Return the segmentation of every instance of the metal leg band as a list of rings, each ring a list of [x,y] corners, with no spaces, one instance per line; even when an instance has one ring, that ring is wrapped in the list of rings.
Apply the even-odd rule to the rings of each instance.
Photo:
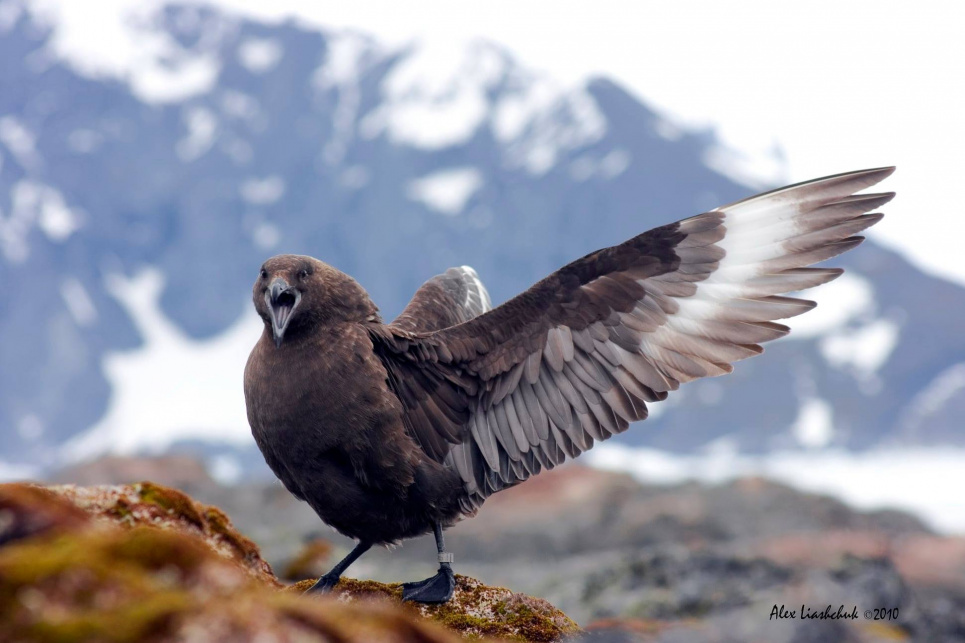
[[[450,564],[454,562],[454,556],[452,553],[444,552],[438,554],[438,562],[441,563],[450,563]]]

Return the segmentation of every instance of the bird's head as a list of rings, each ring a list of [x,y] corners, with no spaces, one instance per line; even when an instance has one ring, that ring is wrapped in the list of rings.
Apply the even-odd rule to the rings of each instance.
[[[296,255],[279,255],[269,259],[261,266],[253,288],[253,303],[277,347],[287,340],[304,333],[321,324],[342,321],[379,321],[378,311],[363,288],[349,276],[312,257]]]

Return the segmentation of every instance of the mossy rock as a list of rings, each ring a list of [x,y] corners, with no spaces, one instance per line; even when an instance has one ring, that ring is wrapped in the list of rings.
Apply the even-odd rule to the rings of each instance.
[[[333,549],[332,543],[322,539],[312,539],[304,544],[300,551],[284,566],[281,577],[288,581],[299,581],[311,578],[316,578],[325,573],[331,565],[329,563]]]
[[[239,561],[250,574],[272,585],[281,586],[269,565],[262,557],[256,544],[237,531],[227,516],[218,508],[201,504],[180,491],[149,482],[142,482],[137,484],[87,487],[60,485],[47,488],[95,517],[124,527],[147,526],[194,534],[213,550],[226,557]]]
[[[363,605],[352,606],[281,593],[252,577],[238,565],[214,553],[194,537],[146,527],[129,529],[89,530],[78,534],[62,533],[29,539],[0,549],[0,640],[48,642],[89,641],[128,642],[297,640],[360,643],[376,640],[451,643],[457,639],[440,627],[393,610]]]
[[[26,484],[1,484],[0,489],[0,545],[53,531],[65,531],[83,528],[91,522],[90,514],[47,488]]]
[[[313,579],[278,591],[282,586],[261,557],[257,546],[234,529],[224,512],[198,503],[183,493],[148,483],[103,487],[45,487],[23,484],[0,485],[0,641],[76,642],[84,641],[127,642],[293,640],[350,643],[371,641],[441,643],[490,637],[521,641],[558,641],[579,628],[547,602],[458,576],[454,599],[445,605],[401,604],[401,586],[344,579],[330,596],[301,596]]]
[[[470,577],[456,575],[456,589],[452,599],[447,603],[436,606],[402,602],[402,584],[386,584],[374,581],[343,578],[331,593],[340,601],[348,602],[377,600],[401,605],[406,612],[436,621],[470,639],[493,637],[516,641],[550,642],[559,641],[581,630],[576,623],[545,600],[513,592],[505,588],[488,586]],[[312,586],[314,579],[298,582],[289,588],[289,592],[302,592]]]

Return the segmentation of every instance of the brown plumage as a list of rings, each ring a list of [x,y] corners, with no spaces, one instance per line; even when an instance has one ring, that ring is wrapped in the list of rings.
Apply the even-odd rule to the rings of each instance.
[[[574,457],[647,416],[647,403],[663,399],[684,381],[731,372],[733,362],[762,353],[761,343],[783,336],[789,329],[772,321],[807,312],[814,303],[781,295],[826,283],[840,275],[841,269],[807,267],[857,246],[863,238],[855,235],[878,221],[881,214],[863,214],[889,201],[894,194],[853,194],[891,175],[893,167],[838,175],[774,191],[646,232],[621,244],[589,254],[554,273],[492,311],[487,294],[471,268],[452,269],[424,284],[398,320],[385,325],[364,290],[352,278],[313,258],[284,255],[267,260],[254,286],[254,302],[266,328],[250,357],[244,377],[248,414],[253,434],[270,467],[293,494],[309,503],[326,523],[360,542],[355,558],[370,545],[394,542],[435,530],[442,558],[441,529],[476,511],[488,496]],[[414,600],[446,600],[438,582],[449,563],[438,576],[406,589]],[[330,587],[354,556],[320,581],[319,588]]]

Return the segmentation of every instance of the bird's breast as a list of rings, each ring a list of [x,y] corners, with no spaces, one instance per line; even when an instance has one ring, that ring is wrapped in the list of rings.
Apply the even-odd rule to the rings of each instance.
[[[349,448],[364,437],[367,441],[390,426],[401,422],[401,408],[388,387],[385,371],[373,350],[371,341],[365,332],[350,327],[319,332],[305,341],[277,346],[263,337],[252,353],[245,376],[246,401],[252,432],[262,450],[270,448],[282,454],[299,451],[301,457],[320,454],[335,448]]]

